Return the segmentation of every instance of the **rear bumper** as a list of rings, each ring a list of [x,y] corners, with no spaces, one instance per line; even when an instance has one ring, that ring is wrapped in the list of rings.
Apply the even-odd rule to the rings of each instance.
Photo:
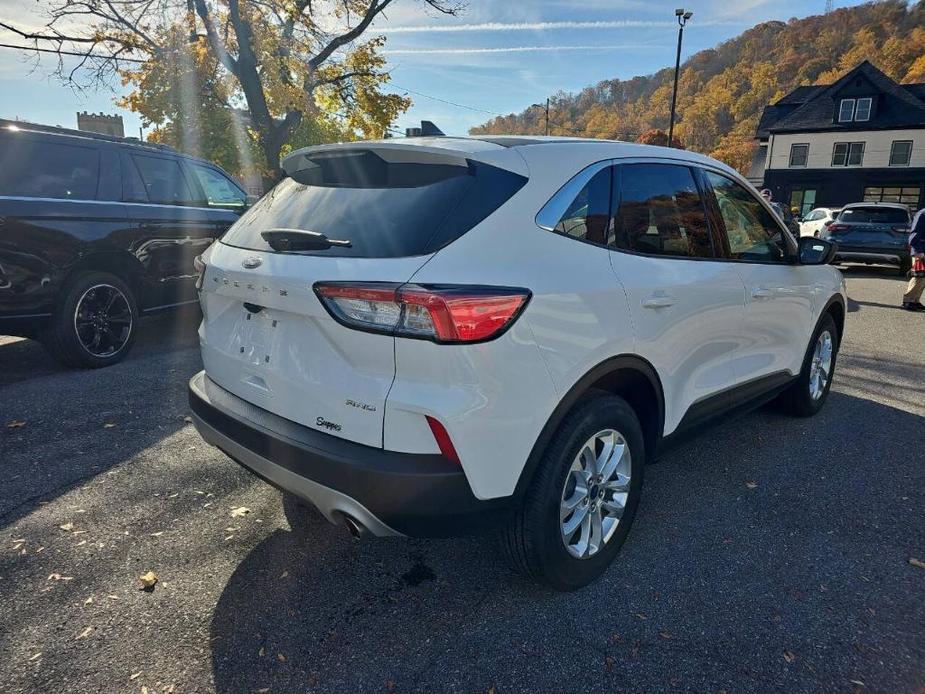
[[[898,265],[910,255],[907,248],[885,246],[881,247],[871,246],[853,246],[837,242],[836,259],[850,261],[886,263]]]
[[[377,536],[446,537],[485,530],[501,522],[508,509],[508,499],[481,501],[475,498],[461,467],[440,455],[399,453],[354,443],[298,424],[257,407],[224,390],[200,371],[189,382],[189,400],[195,425],[205,440],[266,481],[312,504],[332,523],[342,523],[346,514]]]

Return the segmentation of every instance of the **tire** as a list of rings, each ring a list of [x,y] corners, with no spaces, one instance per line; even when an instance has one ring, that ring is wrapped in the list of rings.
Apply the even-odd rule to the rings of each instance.
[[[591,398],[577,405],[564,419],[543,455],[520,508],[515,511],[499,537],[502,550],[514,570],[558,590],[571,591],[587,585],[600,577],[617,555],[630,529],[639,503],[646,455],[642,430],[635,412],[623,398],[606,395]],[[579,456],[589,439],[606,430],[616,432],[619,437],[610,440],[625,447],[613,474],[629,474],[629,484],[622,484],[618,500],[612,491],[604,491],[599,500],[618,505],[619,499],[623,501],[622,514],[608,539],[594,552],[589,541],[582,557],[575,556],[572,552],[581,552],[586,523],[580,522],[568,541],[562,525],[575,522],[580,511],[592,517],[593,504],[581,502],[575,505],[575,511],[561,518],[560,513],[564,501],[584,496],[575,481],[584,473],[579,469],[573,471],[573,465],[582,468]],[[594,482],[585,489],[590,494],[605,487]],[[604,517],[598,539],[605,534],[608,519]],[[566,546],[567,541],[572,547],[571,552]],[[619,479],[611,477],[616,485]]]
[[[130,287],[119,277],[105,272],[87,271],[80,273],[70,280],[62,291],[59,303],[42,341],[51,356],[65,366],[80,368],[101,368],[117,363],[125,358],[134,343],[138,321],[137,303]],[[99,342],[94,346],[95,335],[99,335]]]
[[[815,415],[823,406],[828,396],[834,374],[839,346],[839,335],[834,321],[830,314],[825,314],[820,320],[807,349],[800,375],[778,399],[779,409],[785,413],[798,417],[809,417]],[[819,391],[814,384],[810,387],[814,377],[813,365],[817,355],[816,348],[825,333],[831,340],[829,367],[827,371],[824,385]]]

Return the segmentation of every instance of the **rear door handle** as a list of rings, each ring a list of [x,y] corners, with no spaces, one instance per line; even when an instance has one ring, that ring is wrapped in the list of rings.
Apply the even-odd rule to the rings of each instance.
[[[665,308],[673,306],[675,302],[674,298],[669,296],[653,295],[642,300],[641,304],[643,308],[654,309]]]
[[[758,300],[762,300],[769,299],[773,297],[773,291],[767,288],[763,287],[753,287],[751,291],[751,295],[753,299]]]

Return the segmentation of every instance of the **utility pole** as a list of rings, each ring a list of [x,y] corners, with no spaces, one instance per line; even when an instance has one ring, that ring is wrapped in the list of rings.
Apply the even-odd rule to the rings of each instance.
[[[548,136],[549,134],[549,99],[548,96],[546,100],[545,115],[545,135]]]
[[[693,15],[693,11],[685,11],[682,7],[675,10],[679,26],[673,92],[671,106],[668,140],[668,146],[673,148],[673,130],[675,118],[677,93],[678,88],[680,59],[683,35],[683,30],[686,23]]]

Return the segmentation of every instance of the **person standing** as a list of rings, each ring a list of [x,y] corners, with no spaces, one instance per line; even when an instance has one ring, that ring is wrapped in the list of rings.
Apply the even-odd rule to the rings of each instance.
[[[921,297],[925,288],[925,208],[917,212],[914,218],[909,243],[912,260],[911,278],[902,299],[902,308],[912,311],[925,311],[925,306],[921,302]]]

